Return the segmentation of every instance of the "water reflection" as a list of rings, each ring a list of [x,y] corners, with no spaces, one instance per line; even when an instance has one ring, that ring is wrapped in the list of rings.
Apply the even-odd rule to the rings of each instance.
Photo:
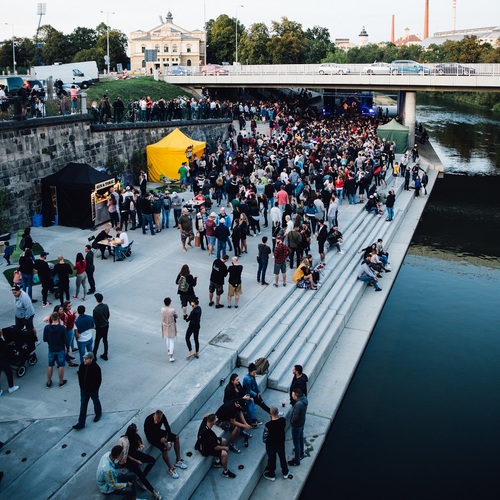
[[[500,175],[500,114],[474,108],[458,104],[445,104],[424,96],[419,96],[417,108],[417,119],[425,124],[437,153],[442,158],[447,158],[446,172],[486,175]]]

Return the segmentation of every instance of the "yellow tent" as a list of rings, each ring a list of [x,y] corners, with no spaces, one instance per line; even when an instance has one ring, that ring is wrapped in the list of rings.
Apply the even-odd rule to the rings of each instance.
[[[192,150],[192,154],[200,157],[203,153],[206,146],[205,142],[194,140],[188,137],[177,128],[168,135],[156,143],[146,146],[148,167],[149,180],[153,182],[161,182],[161,178],[178,179],[179,175],[178,170],[182,163],[188,161],[187,152]]]

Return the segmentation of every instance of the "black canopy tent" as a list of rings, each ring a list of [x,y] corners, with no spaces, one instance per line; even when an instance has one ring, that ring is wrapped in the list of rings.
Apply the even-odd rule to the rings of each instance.
[[[95,191],[114,185],[114,178],[109,174],[100,172],[87,164],[71,162],[59,171],[42,179],[42,204],[43,226],[47,227],[53,224],[54,218],[54,211],[57,210],[58,224],[73,227],[79,227],[83,229],[92,228],[95,224],[96,215],[95,202]],[[54,192],[52,188],[55,188],[55,201],[53,196]]]

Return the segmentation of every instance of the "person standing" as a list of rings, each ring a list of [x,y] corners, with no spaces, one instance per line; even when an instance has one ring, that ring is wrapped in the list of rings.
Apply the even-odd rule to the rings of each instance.
[[[299,387],[292,390],[292,397],[295,402],[293,406],[290,424],[291,424],[292,437],[295,453],[295,458],[287,462],[289,466],[299,466],[301,460],[304,456],[304,427],[306,418],[306,414],[308,402],[307,398]]]
[[[177,330],[176,323],[178,316],[175,310],[171,306],[171,299],[168,297],[164,299],[164,307],[161,308],[162,324],[162,337],[166,339],[166,344],[170,362],[174,362],[174,351],[175,339],[177,335]]]
[[[236,256],[232,258],[231,265],[228,269],[228,284],[228,308],[231,308],[231,301],[234,294],[235,298],[235,308],[238,308],[239,297],[241,296],[242,292],[242,281],[241,277],[243,269],[242,265],[238,264],[238,259]]]
[[[328,236],[328,230],[322,219],[317,221],[318,226],[318,230],[316,236],[318,244],[318,251],[320,256],[321,262],[325,263],[325,244],[327,240]]]
[[[40,343],[37,336],[37,332],[34,326],[33,321],[35,314],[31,299],[27,293],[21,290],[19,286],[15,285],[11,288],[15,300],[14,304],[15,322],[16,329],[22,330],[24,329],[28,332],[32,332],[35,340],[35,346]]]
[[[93,343],[93,330],[95,327],[93,317],[85,313],[85,306],[79,305],[77,309],[78,315],[75,321],[75,335],[77,342],[80,358],[80,363],[83,364],[83,358],[86,352],[91,352]]]
[[[59,296],[61,305],[63,305],[65,296],[67,301],[71,300],[70,299],[69,284],[69,279],[73,272],[71,265],[65,262],[64,256],[60,255],[58,258],[58,263],[54,266],[53,273],[58,276],[58,282]]]
[[[87,244],[85,247],[85,253],[86,271],[89,287],[88,293],[91,294],[95,293],[96,289],[95,281],[94,276],[95,267],[94,262],[94,254],[90,245]]]
[[[209,306],[214,306],[213,295],[215,291],[216,297],[215,308],[223,308],[224,304],[220,304],[220,298],[224,292],[223,287],[225,278],[228,272],[228,270],[225,263],[227,262],[229,258],[228,255],[223,255],[221,260],[220,258],[215,259],[212,265],[212,269],[210,278],[209,291]]]
[[[22,277],[22,285],[23,291],[27,292],[32,302],[36,304],[37,300],[32,298],[33,277],[35,269],[35,262],[33,256],[32,250],[30,248],[26,248],[24,252],[19,259],[19,265],[18,269],[21,273]]]
[[[140,210],[142,222],[142,232],[145,236],[146,232],[146,226],[149,225],[151,236],[156,234],[154,229],[153,222],[153,210],[152,203],[150,197],[143,195],[140,201]]]
[[[0,329],[0,375],[3,370],[7,378],[8,386],[8,392],[12,393],[18,390],[20,386],[14,385],[13,375],[11,366],[10,362],[8,358],[8,352],[7,343],[3,335],[2,329]],[[0,397],[3,393],[3,390],[0,388]]]
[[[96,332],[95,344],[93,352],[96,357],[100,342],[102,338],[104,349],[104,353],[99,357],[107,362],[108,358],[108,340],[109,320],[110,314],[109,307],[103,303],[103,295],[97,292],[94,296],[98,304],[93,311],[93,316]]]
[[[265,276],[268,265],[269,259],[271,252],[271,248],[267,245],[268,237],[264,236],[258,246],[258,254],[257,259],[258,265],[257,278],[257,282],[263,285],[268,285],[265,279]]]
[[[191,300],[191,305],[192,309],[189,315],[186,320],[189,324],[185,335],[185,339],[186,343],[189,353],[187,359],[191,359],[194,355],[195,358],[199,358],[199,332],[201,324],[201,317],[202,311],[199,305],[199,301],[197,297],[193,297]],[[192,334],[194,337],[195,348],[195,352],[193,355],[191,342],[190,339]]]
[[[91,398],[93,402],[95,415],[93,421],[98,422],[102,415],[102,407],[99,398],[99,391],[102,381],[102,376],[100,366],[94,361],[94,356],[92,352],[87,352],[83,357],[83,363],[79,366],[78,375],[80,390],[81,401],[79,418],[78,423],[73,426],[74,430],[84,429],[86,420],[88,403]]]
[[[303,367],[297,364],[292,368],[293,378],[290,387],[289,393],[290,395],[290,403],[292,406],[295,404],[296,400],[293,399],[292,394],[293,390],[297,388],[301,389],[304,396],[307,396],[307,385],[308,379],[307,375],[303,373]]]
[[[164,229],[169,228],[170,218],[170,212],[172,208],[172,200],[170,196],[170,192],[166,189],[163,199],[162,223],[162,229]]]
[[[263,475],[267,479],[271,481],[275,481],[276,459],[276,455],[278,455],[282,472],[284,478],[288,479],[289,475],[289,471],[286,459],[285,450],[285,438],[286,422],[285,418],[279,415],[279,409],[275,406],[270,407],[270,414],[271,420],[265,424],[264,435],[265,439],[266,451],[268,457],[268,461],[266,469]]]
[[[186,264],[184,264],[181,269],[176,279],[176,283],[178,286],[178,293],[181,301],[181,305],[183,314],[185,321],[187,318],[187,305],[194,296],[195,298],[194,288],[197,284],[197,277],[193,277],[190,272],[189,266]]]
[[[203,204],[196,215],[196,227],[197,235],[199,238],[201,251],[206,251],[205,244],[205,239],[206,233],[205,224],[208,218],[205,207]],[[208,247],[208,241],[207,244]]]
[[[276,247],[274,251],[274,271],[275,281],[274,286],[278,288],[279,275],[281,271],[283,282],[283,286],[286,286],[286,260],[290,252],[289,247],[283,243],[282,237],[276,237]]]
[[[387,196],[386,201],[387,216],[386,221],[392,221],[394,218],[394,216],[395,194],[393,190],[389,190],[389,192]]]
[[[80,291],[80,285],[83,289],[83,296],[82,300],[86,301],[86,295],[87,291],[86,282],[87,278],[86,269],[86,262],[81,251],[76,256],[74,269],[75,268],[76,273],[76,288],[75,295],[72,296],[72,298],[77,299]]]
[[[48,292],[53,289],[53,282],[50,268],[48,263],[46,262],[47,252],[42,252],[39,259],[35,260],[35,268],[38,274],[42,289],[42,307],[46,307],[52,304],[52,303],[48,301]]]
[[[188,246],[192,248],[192,242],[194,239],[194,235],[192,221],[187,208],[182,208],[182,215],[178,219],[178,227],[180,231],[181,237],[182,250],[185,252],[187,251],[186,246],[186,240]]]
[[[219,258],[226,253],[226,245],[230,239],[230,232],[229,228],[225,224],[225,218],[219,218],[218,224],[215,230],[215,234],[217,243],[217,259],[221,259]]]
[[[177,192],[174,192],[172,196],[172,207],[174,214],[174,224],[178,229],[178,220],[180,217],[182,213],[182,200],[179,196]]]
[[[46,389],[49,389],[52,385],[53,368],[56,363],[58,367],[59,387],[63,387],[68,381],[64,378],[64,371],[66,354],[69,352],[69,347],[67,341],[66,328],[59,322],[59,313],[55,312],[50,316],[49,325],[45,326],[43,334],[43,341],[48,344],[48,363]]]

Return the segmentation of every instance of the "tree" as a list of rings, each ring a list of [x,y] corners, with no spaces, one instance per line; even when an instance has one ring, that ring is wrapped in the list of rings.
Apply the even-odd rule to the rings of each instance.
[[[247,34],[242,41],[239,47],[239,60],[247,64],[270,64],[270,58],[268,50],[268,45],[270,38],[267,26],[263,23],[257,23],[250,26]]]
[[[235,62],[236,32],[236,19],[230,17],[225,14],[221,14],[216,20],[210,20],[207,24],[207,41],[208,45],[207,52],[207,60],[214,63],[229,62]],[[246,33],[245,26],[238,21],[238,42],[244,45]]]
[[[69,45],[67,37],[61,32],[48,25],[43,25],[39,31],[39,42],[42,44],[41,53],[43,64],[48,65],[52,64],[56,62],[67,63],[71,61],[71,53],[69,50]]]
[[[25,69],[29,69],[32,65],[31,63],[35,52],[35,46],[32,40],[28,38],[15,38],[16,67],[19,72],[24,72]],[[12,39],[8,39],[0,46],[0,68],[8,68],[13,71],[13,60]]]
[[[110,68],[115,68],[118,63],[122,64],[125,68],[128,63],[129,59],[126,53],[126,48],[128,39],[125,34],[118,30],[109,30],[109,44],[110,64]],[[98,29],[97,31],[101,33],[97,40],[96,47],[97,57],[98,55],[97,63],[100,70],[104,69],[107,66],[104,60],[104,55],[107,55],[107,31],[105,28],[104,33]]]
[[[82,27],[78,27],[67,37],[70,45],[70,53],[75,54],[86,49],[95,49],[97,41],[98,36],[97,31],[89,28]]]
[[[305,33],[306,46],[304,52],[305,63],[312,64],[318,63],[325,58],[328,52],[331,48],[331,44],[330,35],[328,29],[317,26],[315,26],[311,29],[307,29]]]
[[[304,54],[303,50],[305,43],[305,37],[301,24],[290,20],[282,16],[281,23],[272,20],[272,26],[271,31],[273,34],[269,42],[269,51],[272,64],[297,64],[304,63]]]

